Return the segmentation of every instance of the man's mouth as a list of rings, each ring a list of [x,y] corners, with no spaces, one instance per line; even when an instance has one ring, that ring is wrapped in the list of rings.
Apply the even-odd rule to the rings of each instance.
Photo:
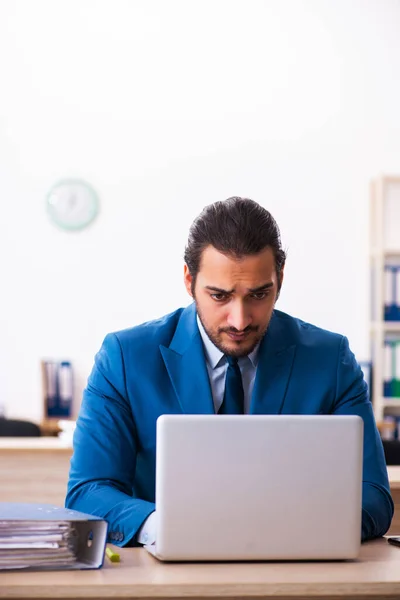
[[[246,339],[247,337],[250,333],[250,331],[238,333],[230,332],[228,330],[227,334],[230,338],[231,339],[235,341],[240,341]]]

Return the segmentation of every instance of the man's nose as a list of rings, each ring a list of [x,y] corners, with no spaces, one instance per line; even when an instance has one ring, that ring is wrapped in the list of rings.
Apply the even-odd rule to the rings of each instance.
[[[242,303],[237,302],[232,304],[227,320],[229,326],[241,332],[249,325],[250,325],[252,320],[251,316]]]

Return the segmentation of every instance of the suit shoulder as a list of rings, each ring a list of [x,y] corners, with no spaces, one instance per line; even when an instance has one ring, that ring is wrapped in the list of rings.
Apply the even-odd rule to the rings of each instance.
[[[296,343],[307,345],[313,345],[318,344],[332,346],[339,346],[342,341],[344,336],[341,334],[327,330],[287,314],[281,311],[275,310],[274,312],[274,316],[279,324],[280,328],[284,329],[287,333],[295,338]]]
[[[146,346],[156,346],[157,348],[161,344],[168,345],[174,334],[181,314],[184,309],[180,308],[172,312],[157,319],[145,322],[133,327],[114,332],[112,335],[116,336],[123,349],[136,343],[140,343],[141,347]]]

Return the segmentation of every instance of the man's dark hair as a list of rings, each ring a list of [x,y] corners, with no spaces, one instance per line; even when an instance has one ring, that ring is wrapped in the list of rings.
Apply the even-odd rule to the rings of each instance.
[[[278,294],[281,283],[281,272],[286,260],[286,254],[282,248],[279,229],[275,220],[267,210],[251,199],[238,197],[231,197],[224,201],[219,201],[205,207],[200,214],[191,225],[187,245],[185,249],[184,258],[192,278],[192,292],[194,292],[195,281],[199,270],[203,250],[210,245],[220,252],[239,259],[249,255],[254,255],[269,247],[273,250],[275,261],[275,268],[278,280]]]

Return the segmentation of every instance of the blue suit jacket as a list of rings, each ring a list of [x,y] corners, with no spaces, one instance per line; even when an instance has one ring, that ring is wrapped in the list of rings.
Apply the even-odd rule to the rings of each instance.
[[[155,508],[155,477],[156,421],[161,414],[188,413],[192,414],[215,413],[201,339],[196,320],[195,304],[159,319],[107,336],[98,354],[85,391],[75,433],[66,506],[105,518],[109,523],[109,540],[118,545],[135,545],[135,535],[146,518]],[[393,511],[382,444],[375,423],[363,376],[345,337],[322,330],[279,311],[274,311],[267,333],[260,346],[258,366],[250,410],[251,414],[357,414],[364,419],[363,515],[362,520],[362,539],[383,535],[390,526]]]

